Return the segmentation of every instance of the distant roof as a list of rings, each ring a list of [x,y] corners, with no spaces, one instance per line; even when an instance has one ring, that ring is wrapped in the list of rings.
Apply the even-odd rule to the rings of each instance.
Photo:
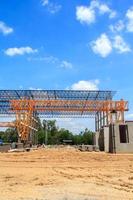
[[[103,91],[99,90],[95,91],[85,90],[0,90],[0,115],[7,114],[7,115],[16,114],[11,111],[10,100],[28,99],[41,100],[85,100],[83,101],[92,100],[112,100],[113,97],[115,93],[114,91]],[[77,111],[79,112],[69,111],[54,111],[48,112],[50,111],[47,111],[43,112],[38,112],[39,115],[45,118],[54,117],[54,118],[59,117],[88,117],[94,116],[95,113],[93,112],[85,112]],[[82,108],[84,109],[84,105]]]

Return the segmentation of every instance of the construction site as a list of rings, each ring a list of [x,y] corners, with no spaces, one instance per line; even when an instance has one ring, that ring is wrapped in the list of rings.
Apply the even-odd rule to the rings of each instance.
[[[10,119],[15,118],[14,121],[0,123],[0,127],[15,127],[18,135],[18,140],[16,149],[11,149],[11,144],[2,144],[0,147],[1,154],[0,155],[0,188],[1,200],[9,199],[12,200],[51,200],[88,200],[92,199],[96,200],[107,199],[133,199],[133,121],[125,121],[125,112],[129,111],[128,102],[122,99],[113,101],[114,91],[93,91],[53,90],[0,90],[0,116],[4,119],[7,115]],[[93,144],[88,146],[86,151],[86,145],[76,146],[70,145],[42,146],[38,146],[37,125],[37,117],[42,118],[88,118],[94,118],[95,124],[95,132],[93,135]]]
[[[0,200],[133,200],[133,66],[133,0],[121,1],[123,0],[71,0],[0,0]]]

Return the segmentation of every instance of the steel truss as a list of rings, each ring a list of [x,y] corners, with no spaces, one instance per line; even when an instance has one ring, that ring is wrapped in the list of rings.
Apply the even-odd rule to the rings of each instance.
[[[22,141],[28,141],[31,132],[35,132],[37,129],[37,119],[36,119],[38,115],[45,118],[48,117],[56,117],[54,118],[63,117],[95,117],[96,127],[97,132],[101,127],[113,122],[113,121],[118,122],[124,122],[124,112],[128,110],[128,102],[123,100],[117,101],[113,101],[112,99],[115,92],[111,91],[83,91],[61,90],[0,90],[0,115],[15,116],[17,118],[13,126],[17,128],[19,136]]]

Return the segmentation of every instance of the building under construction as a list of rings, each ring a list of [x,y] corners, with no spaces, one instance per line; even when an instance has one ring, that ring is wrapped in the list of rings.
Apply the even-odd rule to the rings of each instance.
[[[113,97],[116,92],[110,91],[84,91],[62,90],[0,90],[0,116],[3,117],[7,116],[10,117],[15,117],[15,122],[5,122],[0,123],[1,127],[17,127],[18,137],[19,141],[26,143],[30,141],[35,142],[37,139],[37,133],[36,135],[38,121],[37,120],[38,117],[49,118],[69,117],[80,118],[84,117],[89,118],[95,118],[95,125],[96,133],[94,139],[94,143],[99,149],[103,151],[115,153],[120,152],[133,152],[133,122],[125,122],[124,115],[125,112],[128,111],[128,102],[122,99],[114,102]]]

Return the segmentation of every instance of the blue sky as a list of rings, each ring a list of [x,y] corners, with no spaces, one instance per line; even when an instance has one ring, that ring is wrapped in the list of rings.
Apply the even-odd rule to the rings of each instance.
[[[111,1],[95,0],[90,1],[86,0],[78,0],[74,1],[62,0],[4,0],[0,0],[0,42],[1,46],[0,57],[0,66],[1,70],[0,77],[0,89],[35,89],[37,88],[44,89],[101,89],[105,90],[108,89],[117,91],[116,99],[124,98],[125,100],[129,100],[130,113],[126,114],[127,119],[133,118],[133,38],[133,0],[109,0]]]

